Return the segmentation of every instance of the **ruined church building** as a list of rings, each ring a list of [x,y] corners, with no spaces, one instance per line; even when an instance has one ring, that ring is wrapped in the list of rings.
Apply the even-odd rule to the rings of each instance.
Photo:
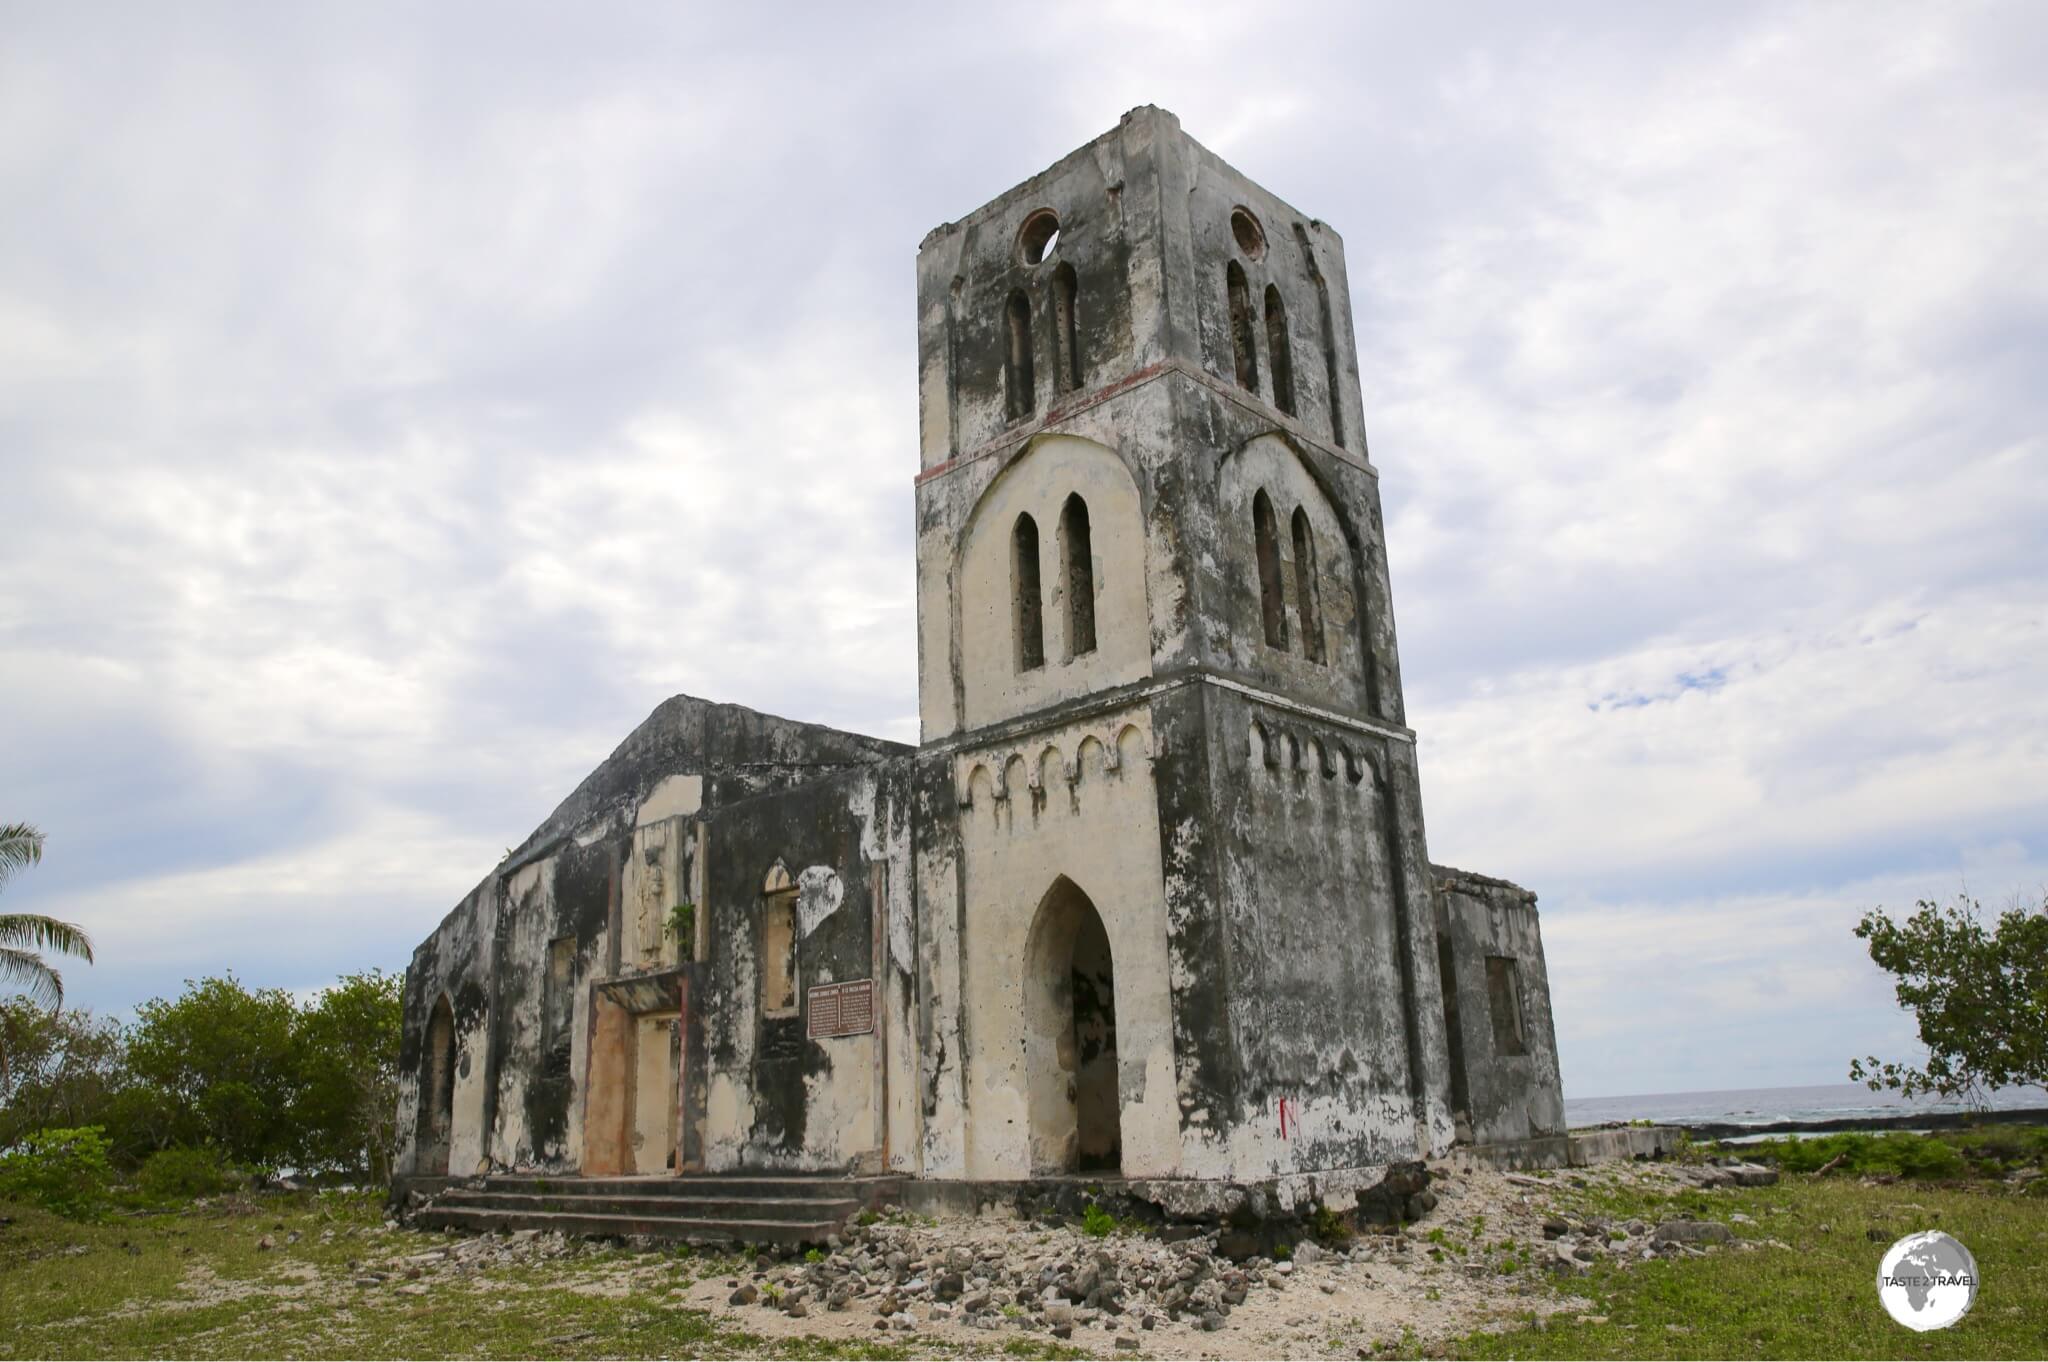
[[[924,239],[918,258],[920,469],[915,478],[921,744],[913,747],[681,696],[665,701],[417,947],[406,977],[399,1180],[521,1171],[564,1175],[823,1172],[990,1184],[1058,1176],[1332,1187],[1463,1142],[1535,1147],[1564,1138],[1563,1106],[1534,895],[1511,884],[1430,865],[1396,643],[1377,470],[1368,457],[1343,242],[1190,139],[1172,114],[1147,106],[1054,166]]]

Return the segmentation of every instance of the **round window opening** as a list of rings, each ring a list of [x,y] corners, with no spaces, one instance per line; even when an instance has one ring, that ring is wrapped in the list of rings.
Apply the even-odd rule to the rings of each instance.
[[[1234,210],[1231,216],[1231,228],[1238,247],[1246,257],[1252,260],[1259,260],[1265,252],[1265,239],[1263,231],[1256,218],[1247,210],[1241,207]]]
[[[1060,227],[1058,217],[1050,209],[1042,209],[1027,218],[1020,233],[1020,248],[1025,263],[1034,265],[1042,262],[1056,250]]]

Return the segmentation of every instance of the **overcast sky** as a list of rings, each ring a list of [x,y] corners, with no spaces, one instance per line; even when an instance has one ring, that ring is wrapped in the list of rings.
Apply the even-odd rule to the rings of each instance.
[[[347,969],[391,967],[663,697],[681,691],[914,742],[915,247],[921,238],[1152,102],[1249,175],[1344,234],[1433,859],[1518,880],[1539,892],[1569,1096],[1839,1081],[1852,1054],[1905,1054],[1913,1030],[1849,930],[1864,909],[1970,892],[1995,908],[2048,882],[2048,6],[1218,6],[1095,4],[928,9],[492,4],[0,6],[0,817],[39,823],[48,853],[0,902],[84,923],[101,959],[65,969],[72,1001],[117,1013],[205,972],[307,990]]]

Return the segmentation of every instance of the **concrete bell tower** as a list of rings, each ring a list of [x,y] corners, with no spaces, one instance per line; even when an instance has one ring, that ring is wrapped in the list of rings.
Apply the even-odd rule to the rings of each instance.
[[[1335,231],[1289,206],[1189,138],[1171,113],[1145,106],[1089,145],[923,241],[918,264],[921,471],[916,479],[921,717],[918,796],[933,831],[919,852],[923,1158],[930,1174],[997,1178],[1082,1169],[1235,1181],[1361,1169],[1437,1151],[1451,1141],[1450,1076],[1412,732],[1405,725],[1375,469],[1367,455],[1343,246]]]

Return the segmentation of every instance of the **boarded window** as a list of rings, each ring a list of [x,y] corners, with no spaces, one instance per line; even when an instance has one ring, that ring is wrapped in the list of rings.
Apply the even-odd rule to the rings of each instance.
[[[1042,602],[1038,530],[1034,519],[1028,514],[1021,514],[1015,524],[1012,539],[1012,571],[1016,665],[1020,672],[1042,667],[1044,661]]]
[[[797,890],[784,867],[779,862],[770,872],[763,892],[760,941],[761,1011],[766,1016],[789,1016],[797,1011],[796,905]]]
[[[1019,289],[1010,295],[1006,308],[1006,353],[1005,372],[1008,416],[1013,420],[1029,415],[1035,406],[1035,383],[1031,336],[1031,314],[1029,300]]]
[[[1269,646],[1280,649],[1287,648],[1286,609],[1282,583],[1276,518],[1270,499],[1261,488],[1254,497],[1253,508],[1256,560],[1259,580],[1265,640]]]
[[[1078,494],[1071,494],[1064,505],[1059,528],[1064,579],[1068,659],[1090,653],[1096,650],[1095,593],[1089,515],[1086,503]]]
[[[1505,1057],[1526,1055],[1526,1046],[1517,960],[1509,957],[1487,956],[1486,961],[1488,999],[1496,1055]]]
[[[1247,280],[1243,270],[1235,261],[1230,261],[1226,268],[1228,302],[1237,381],[1241,387],[1253,392],[1258,392],[1258,370],[1255,343],[1255,318]]]
[[[1296,414],[1290,340],[1284,303],[1277,287],[1269,284],[1265,293],[1265,322],[1267,334],[1267,347],[1273,387],[1274,404],[1282,411],[1291,416]]]
[[[1296,593],[1296,604],[1305,657],[1320,664],[1325,660],[1324,632],[1320,613],[1318,568],[1313,534],[1304,508],[1296,507],[1291,527]]]

